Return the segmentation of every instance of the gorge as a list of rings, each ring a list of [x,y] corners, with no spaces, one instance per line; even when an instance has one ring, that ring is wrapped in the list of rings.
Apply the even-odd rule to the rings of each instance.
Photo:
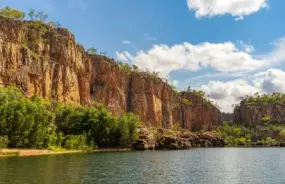
[[[226,123],[223,128],[223,117],[219,109],[205,96],[204,92],[196,90],[178,91],[168,83],[166,79],[161,79],[156,72],[141,71],[137,66],[119,62],[102,54],[96,53],[96,49],[92,48],[85,50],[84,46],[77,43],[73,34],[66,29],[52,22],[46,23],[42,20],[26,20],[0,16],[0,83],[1,87],[16,85],[28,99],[36,95],[52,103],[62,103],[68,105],[81,106],[74,111],[84,111],[89,118],[90,112],[84,108],[97,104],[104,106],[116,117],[126,118],[123,114],[134,113],[142,123],[139,127],[139,133],[137,142],[138,148],[185,149],[192,147],[206,146],[224,146],[225,142],[233,146],[242,145],[256,141],[262,141],[268,138],[273,138],[283,141],[281,134],[283,127],[279,126],[275,132],[273,131],[262,136],[251,132],[259,125],[266,126],[270,124],[284,125],[284,95],[276,94],[269,96],[262,96],[264,102],[259,95],[257,98],[247,97],[234,109],[233,120],[233,129],[241,129],[239,133],[232,136],[233,132]],[[56,119],[62,115],[52,110]],[[232,115],[227,115],[227,121],[231,121]],[[70,130],[60,130],[67,135]],[[81,132],[85,134],[88,129]],[[116,135],[119,130],[114,130]],[[96,140],[97,144],[102,140]],[[83,118],[82,123],[87,120]]]
[[[39,21],[19,21],[6,18],[0,16],[0,84],[3,86],[14,84],[22,89],[27,97],[31,97],[35,94],[52,101],[58,101],[70,104],[88,104],[94,101],[101,103],[105,106],[113,113],[118,115],[124,112],[132,112],[138,115],[141,121],[148,125],[165,128],[169,128],[178,123],[181,127],[189,130],[193,129],[200,130],[212,130],[222,122],[221,113],[216,107],[195,92],[177,92],[172,89],[170,85],[163,81],[158,77],[146,72],[122,69],[114,60],[101,55],[93,54],[88,54],[83,47],[77,44],[73,35],[67,29],[61,28],[54,28]]]

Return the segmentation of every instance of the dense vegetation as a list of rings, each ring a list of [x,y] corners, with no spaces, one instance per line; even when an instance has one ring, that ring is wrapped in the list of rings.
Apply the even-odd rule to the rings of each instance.
[[[232,121],[233,119],[233,113],[228,113],[222,112],[222,117],[224,121]]]
[[[285,94],[276,93],[270,94],[262,94],[256,93],[252,96],[248,96],[240,103],[251,104],[260,103],[265,104],[276,103],[280,104],[284,104],[285,102]]]
[[[101,147],[108,146],[127,146],[138,138],[136,128],[139,122],[137,117],[130,113],[119,117],[114,116],[103,107],[99,105],[94,105],[91,107],[73,106],[61,104],[52,104],[39,98],[37,95],[27,99],[18,88],[12,87],[5,88],[0,88],[0,148],[8,147],[19,148],[60,148],[62,147],[68,149],[92,149],[97,146]]]
[[[285,140],[285,126],[272,124],[265,124],[261,126],[236,125],[231,123],[232,122],[225,122],[215,130],[216,133],[222,137],[229,146],[245,145],[249,145],[252,143],[257,143],[261,145],[265,145],[269,146],[279,144],[277,143],[284,142]]]

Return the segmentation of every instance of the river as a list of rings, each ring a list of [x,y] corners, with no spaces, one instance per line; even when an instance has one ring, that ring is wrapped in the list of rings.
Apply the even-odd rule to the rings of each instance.
[[[41,156],[29,157],[12,157],[0,158],[0,184],[90,184],[96,183],[133,184],[180,184],[178,183],[192,184],[285,184],[285,149],[278,148],[198,148],[184,151],[156,151],[134,152],[117,152],[95,153],[87,153],[60,155]]]

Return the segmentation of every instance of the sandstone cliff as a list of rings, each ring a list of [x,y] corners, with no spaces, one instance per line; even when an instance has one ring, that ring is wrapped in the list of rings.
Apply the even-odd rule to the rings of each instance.
[[[145,72],[122,70],[115,61],[104,56],[87,54],[82,46],[77,44],[73,35],[67,30],[63,28],[54,28],[37,21],[17,21],[0,17],[0,84],[3,86],[14,84],[18,86],[24,91],[27,96],[31,96],[37,94],[42,97],[50,100],[73,104],[88,104],[94,101],[104,104],[113,114],[120,114],[126,112],[135,112],[145,124],[159,127],[170,128],[177,124],[181,125],[183,128],[199,130],[199,129],[210,130],[216,127],[221,121],[221,114],[219,110],[211,104],[207,104],[204,99],[192,92],[185,92],[179,93],[173,90],[166,82]],[[192,103],[185,103],[185,100]]]
[[[234,123],[239,124],[243,123],[247,124],[256,125],[260,125],[264,123],[270,123],[285,124],[285,103],[284,99],[285,96],[280,94],[273,94],[271,95],[266,95],[254,97],[250,97],[242,101],[239,106],[236,106],[234,110],[234,115],[233,119]]]

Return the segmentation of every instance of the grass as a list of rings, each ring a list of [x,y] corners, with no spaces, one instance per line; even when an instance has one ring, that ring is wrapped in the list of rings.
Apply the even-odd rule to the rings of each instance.
[[[16,151],[12,152],[0,152],[0,156],[19,156],[20,154],[20,152]]]
[[[55,146],[51,146],[47,149],[54,152],[58,152],[67,151],[66,149],[59,147]]]

